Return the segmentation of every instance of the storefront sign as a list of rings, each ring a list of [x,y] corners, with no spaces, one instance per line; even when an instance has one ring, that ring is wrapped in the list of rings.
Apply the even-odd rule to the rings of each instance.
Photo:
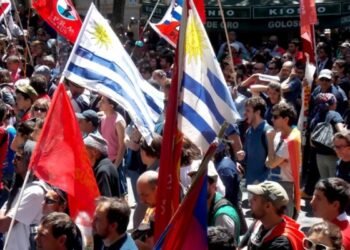
[[[234,18],[243,19],[250,19],[251,17],[251,8],[249,7],[233,7],[231,8],[225,8],[223,9],[224,13],[226,19]],[[207,19],[219,19],[222,17],[221,16],[219,8],[212,8],[208,7],[210,8],[206,8],[206,15]]]
[[[259,6],[253,7],[253,18],[255,19],[276,18],[280,18],[299,17],[299,5],[294,5],[296,6],[290,5],[292,6]],[[318,4],[316,7],[317,13],[319,16],[334,15],[340,15],[341,11],[341,6],[338,2],[334,4]]]
[[[153,18],[157,19],[161,19],[163,17],[167,10],[168,6],[162,5],[158,5],[154,13]],[[143,4],[142,6],[142,10],[141,10],[143,15],[145,15],[149,16],[152,12],[155,5],[153,4]]]

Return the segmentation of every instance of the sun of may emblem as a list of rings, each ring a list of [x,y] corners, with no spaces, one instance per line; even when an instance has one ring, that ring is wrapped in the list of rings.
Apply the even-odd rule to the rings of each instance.
[[[188,59],[189,61],[196,60],[194,61],[201,60],[202,60],[203,50],[205,46],[204,43],[204,35],[197,20],[192,13],[189,17],[188,22],[186,34],[186,54],[188,55]]]
[[[92,35],[92,39],[95,40],[96,45],[97,45],[100,47],[106,47],[107,50],[109,46],[112,42],[112,41],[105,26],[102,24],[97,23],[95,22],[92,29],[88,32]]]

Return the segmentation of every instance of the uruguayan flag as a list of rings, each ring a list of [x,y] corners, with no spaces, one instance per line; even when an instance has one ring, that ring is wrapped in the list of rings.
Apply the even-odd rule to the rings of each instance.
[[[150,23],[150,26],[163,38],[174,47],[176,47],[177,42],[179,34],[180,23],[182,16],[182,10],[183,0],[172,0],[172,1],[167,11],[162,19],[162,20],[157,23]]]
[[[204,151],[206,151],[210,143],[214,140],[222,125],[226,120],[229,124],[233,124],[239,117],[223,75],[203,25],[197,12],[191,0],[191,7],[187,22],[186,34],[184,40],[185,47],[184,72],[182,82],[182,102],[179,111],[179,129]]]
[[[114,100],[124,108],[147,141],[151,142],[151,133],[154,129],[154,125],[162,112],[163,106],[163,94],[143,79],[130,57],[124,49],[121,43],[111,28],[107,21],[98,11],[92,3],[83,24],[83,25],[66,66],[64,76],[70,80],[89,89],[93,90]]]

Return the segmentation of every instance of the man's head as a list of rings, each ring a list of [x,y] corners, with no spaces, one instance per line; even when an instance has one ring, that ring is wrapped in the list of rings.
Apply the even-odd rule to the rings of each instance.
[[[27,121],[19,123],[17,127],[17,132],[10,146],[11,150],[16,151],[18,150],[19,146],[25,143],[30,137],[34,130],[35,126],[35,122],[32,120],[27,120]]]
[[[42,204],[42,209],[43,215],[47,215],[53,212],[66,212],[68,205],[67,200],[67,196],[65,192],[57,188],[54,187],[52,188],[46,192],[43,203]]]
[[[276,45],[278,45],[278,37],[275,35],[271,35],[269,38],[268,43],[268,47],[271,49],[275,48]]]
[[[294,65],[293,62],[289,61],[285,61],[287,62],[284,62],[281,69],[279,74],[280,76],[281,81],[285,80],[286,79],[290,76],[291,72],[292,72],[293,66]]]
[[[91,133],[86,137],[84,138],[84,142],[90,161],[92,165],[95,165],[96,161],[103,157],[103,156],[107,156],[108,152],[108,149],[107,142],[102,136],[95,134]]]
[[[247,120],[247,123],[251,125],[262,119],[263,119],[264,116],[266,111],[266,102],[260,97],[252,97],[247,100],[245,104],[245,116]]]
[[[336,133],[333,138],[333,142],[335,151],[338,157],[339,158],[344,161],[349,162],[350,160],[350,131],[348,130],[343,130],[341,131]]]
[[[282,64],[280,64],[276,61],[271,61],[268,65],[268,69],[267,74],[275,76],[276,74],[277,76],[280,71],[281,67],[280,65]]]
[[[141,201],[150,207],[155,207],[156,205],[157,181],[158,183],[158,172],[149,170],[140,175],[137,181],[137,191]]]
[[[7,67],[8,70],[12,72],[13,72],[17,71],[20,65],[20,58],[16,55],[12,55],[8,57],[6,61]]]
[[[44,250],[61,250],[82,249],[81,239],[81,235],[79,230],[70,217],[66,213],[53,212],[43,217],[40,224],[38,228],[38,233],[35,238],[37,246],[37,249]]]
[[[297,114],[293,106],[289,104],[284,102],[280,102],[280,103],[275,104],[272,109],[272,116],[274,128],[278,131],[280,131],[285,128],[287,127],[291,127],[295,122],[297,117]]]
[[[33,87],[28,84],[24,84],[22,85],[18,85],[15,92],[16,94],[16,104],[18,109],[23,111],[27,111],[32,105],[36,99],[38,95],[38,94]]]
[[[114,239],[118,236],[122,235],[126,232],[129,221],[131,211],[126,201],[119,198],[100,197],[97,201],[97,205],[95,211],[93,221],[93,228],[94,234],[98,235],[103,239],[110,239],[110,240]]]
[[[81,113],[76,113],[76,117],[78,118],[79,126],[82,133],[87,134],[92,133],[98,128],[100,120],[99,122],[99,119],[98,114],[93,110],[89,109]]]
[[[288,45],[288,52],[292,54],[293,56],[299,49],[299,41],[298,39],[294,39],[290,41]]]
[[[16,152],[13,163],[14,163],[15,169],[15,173],[23,177],[24,178],[27,172],[27,171],[32,153],[34,151],[35,143],[34,141],[28,140],[24,143],[25,144],[20,145],[16,151]]]
[[[318,77],[318,82],[321,88],[322,92],[325,92],[332,84],[332,80],[333,74],[331,70],[327,69],[322,69]]]
[[[331,178],[321,179],[316,185],[313,197],[311,201],[311,205],[315,216],[323,218],[324,220],[331,221],[335,219],[339,215],[343,213],[347,208],[349,204],[350,198],[350,187],[348,183],[342,179],[334,177]]]
[[[247,190],[253,196],[249,199],[252,213],[252,217],[259,220],[266,219],[268,220],[271,214],[278,215],[282,215],[284,212],[289,201],[288,195],[283,187],[279,183],[271,181],[266,181],[256,185],[248,185]]]
[[[161,150],[162,142],[162,136],[158,134],[154,134],[153,137],[153,139],[150,145],[149,146],[144,138],[141,138],[140,143],[140,154],[142,162],[146,165],[149,166],[153,164],[155,160],[160,159]]]
[[[168,71],[171,67],[174,61],[173,55],[171,53],[167,52],[163,54],[160,57],[160,65],[163,70]]]
[[[255,74],[259,73],[261,74],[265,72],[265,64],[260,62],[258,62],[254,64],[253,69],[253,73]]]
[[[48,82],[44,75],[36,74],[30,78],[30,86],[33,87],[37,94],[40,95],[47,94],[47,84]]]

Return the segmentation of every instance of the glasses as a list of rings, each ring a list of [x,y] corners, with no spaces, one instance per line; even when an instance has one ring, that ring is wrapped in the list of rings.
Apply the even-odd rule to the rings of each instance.
[[[304,238],[303,243],[303,248],[306,250],[330,250],[334,249],[334,248],[326,246],[327,245],[321,244],[317,244],[310,240],[306,238]]]
[[[350,145],[334,145],[333,148],[337,150],[339,150],[350,146]]]
[[[43,112],[47,112],[47,109],[46,108],[34,107],[34,111],[36,111],[39,112],[37,111]]]
[[[49,204],[58,204],[59,202],[59,201],[51,199],[52,198],[46,197],[44,199],[45,204],[51,205]]]

